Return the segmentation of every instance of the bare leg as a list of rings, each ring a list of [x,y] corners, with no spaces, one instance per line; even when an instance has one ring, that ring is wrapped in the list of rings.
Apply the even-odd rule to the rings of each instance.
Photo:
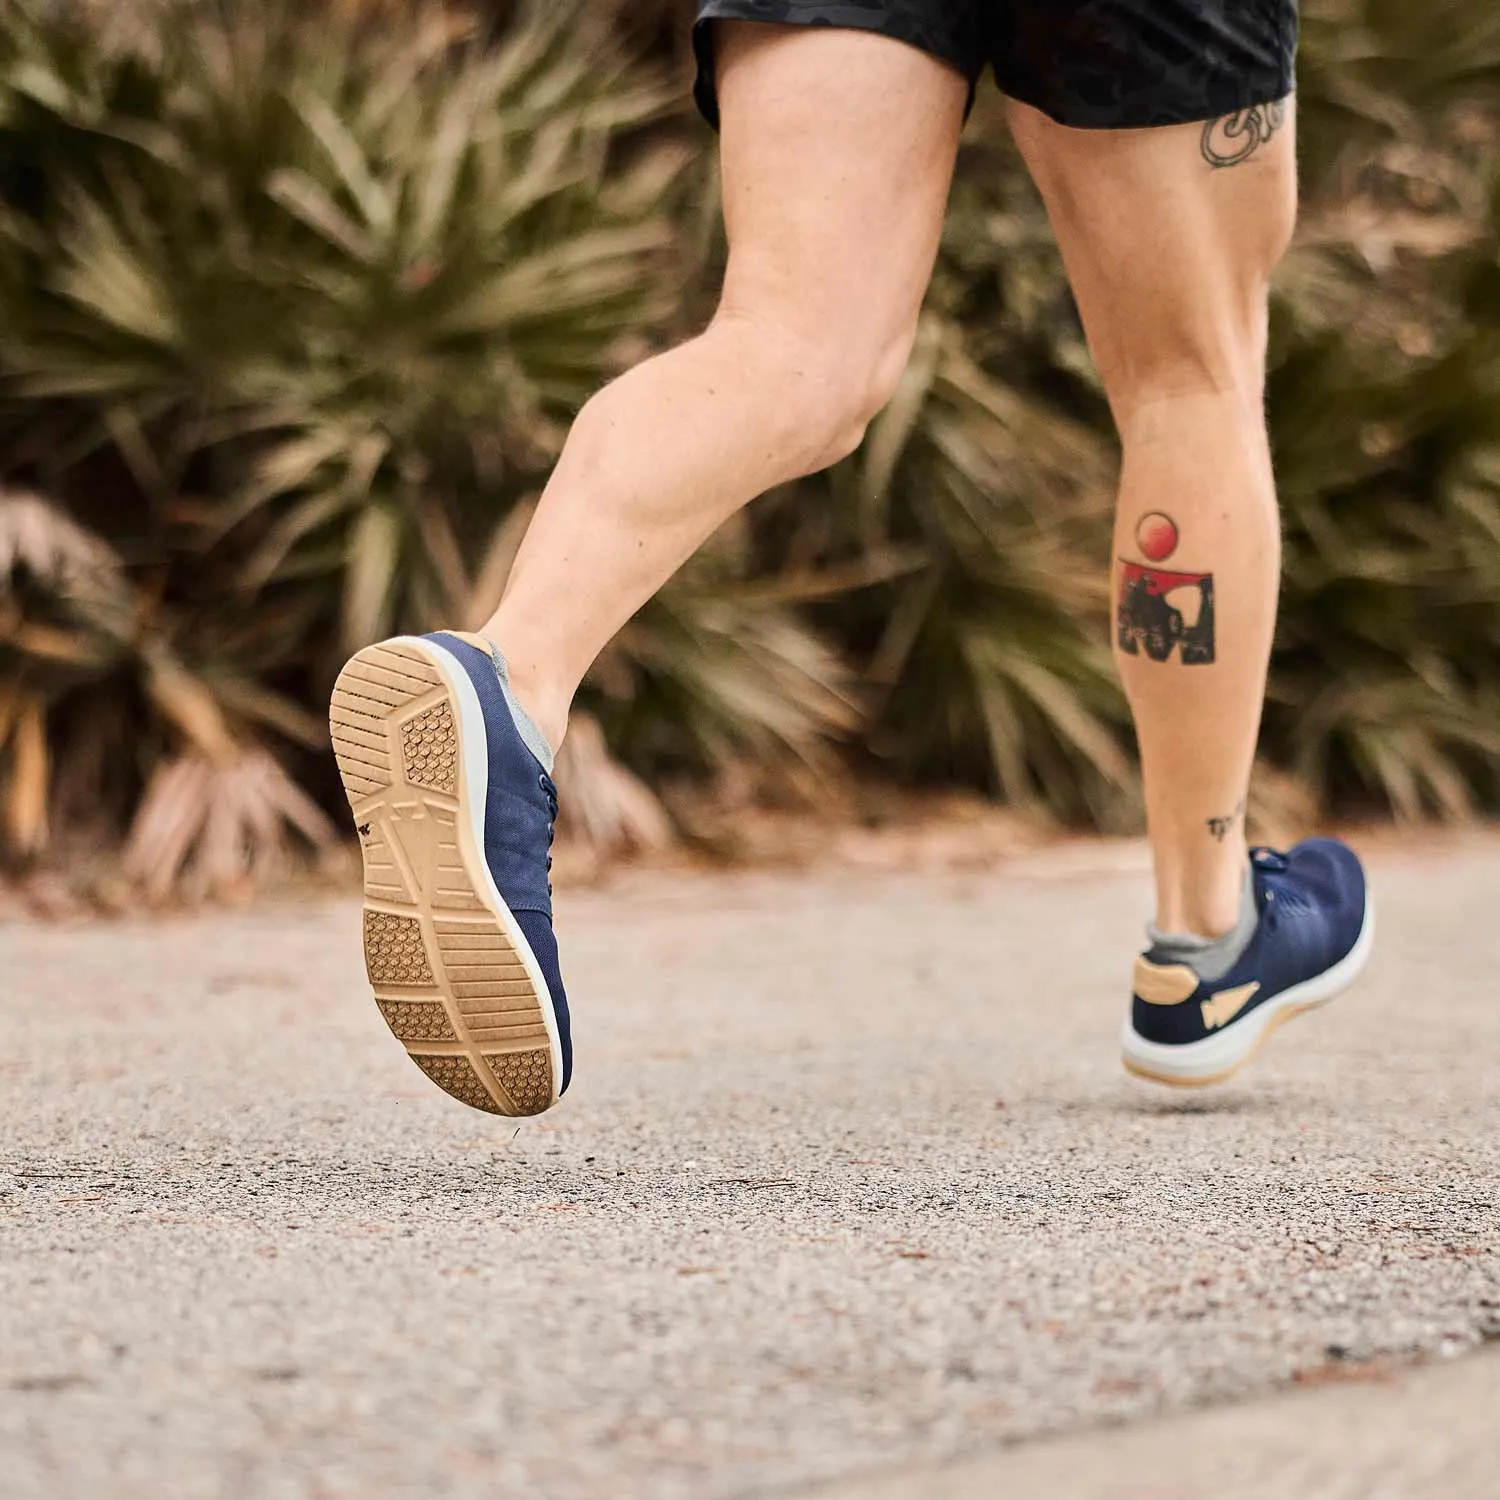
[[[937,247],[962,121],[966,85],[954,71],[911,47],[866,32],[722,22],[719,41],[724,197],[730,256],[719,313],[702,336],[637,368],[601,392],[581,412],[515,562],[507,592],[486,630],[508,657],[516,693],[555,747],[565,733],[569,704],[585,672],[612,635],[727,517],[760,492],[835,462],[853,450],[902,373]]]
[[[1263,406],[1268,280],[1292,232],[1296,200],[1293,111],[1289,100],[1277,131],[1234,166],[1215,166],[1204,153],[1201,124],[1126,132],[1064,129],[1023,105],[1011,106],[1014,131],[1048,207],[1123,443],[1123,467],[1115,533],[1116,655],[1137,728],[1156,871],[1158,928],[1215,937],[1236,925],[1246,876],[1244,807],[1259,726],[1279,589],[1279,523]]]

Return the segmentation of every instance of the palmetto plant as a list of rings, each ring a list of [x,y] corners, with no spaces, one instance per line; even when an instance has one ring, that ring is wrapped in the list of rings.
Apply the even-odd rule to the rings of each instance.
[[[1308,17],[1301,95],[1307,207],[1302,235],[1282,275],[1275,327],[1271,406],[1286,527],[1286,579],[1265,740],[1282,763],[1333,804],[1455,816],[1500,803],[1500,492],[1496,274],[1500,255],[1500,17],[1491,7],[1450,0],[1418,11],[1383,0],[1327,0]]]
[[[10,774],[3,806],[3,821],[9,843],[22,854],[37,852],[48,840],[53,765],[46,720],[56,701],[71,689],[96,684],[112,670],[128,650],[132,624],[130,591],[117,557],[100,540],[34,495],[0,492],[0,624],[4,641],[0,667],[0,745],[8,754]]]
[[[46,839],[45,793],[89,780],[63,771],[79,760],[120,789],[80,788],[76,804],[138,815],[131,857],[161,885],[197,861],[217,884],[274,850],[288,821],[319,842],[328,826],[266,752],[323,744],[313,701],[343,652],[374,635],[467,615],[497,523],[549,462],[568,412],[625,358],[624,344],[667,305],[656,272],[671,235],[659,207],[679,160],[648,145],[623,167],[608,156],[619,134],[659,112],[662,94],[556,12],[529,12],[498,50],[468,49],[437,12],[393,36],[354,23],[319,31],[245,6],[227,19],[181,4],[100,34],[21,9],[0,53],[0,302],[7,331],[0,441],[4,465],[63,501],[96,535],[27,499],[5,503],[13,536],[8,644],[23,660],[6,678],[12,847],[26,853]],[[38,533],[72,568],[37,566]],[[73,630],[32,618],[34,609],[73,619]]]
[[[191,7],[182,25],[167,27],[144,100],[130,79],[144,67],[137,52],[112,58],[114,98],[79,171],[50,194],[43,265],[14,308],[19,335],[7,363],[17,395],[54,404],[48,442],[31,441],[40,472],[59,454],[74,465],[88,442],[106,445],[209,565],[214,589],[273,610],[279,586],[296,578],[298,598],[332,608],[330,652],[443,608],[462,611],[480,530],[553,456],[565,416],[622,359],[621,341],[660,314],[664,297],[650,258],[669,244],[669,224],[654,211],[671,160],[654,153],[602,183],[613,133],[659,110],[661,94],[598,65],[556,16],[520,26],[502,51],[454,59],[451,29],[438,18],[393,39],[356,29],[326,39],[246,9],[225,25]],[[97,102],[79,91],[52,104],[62,122],[86,131]],[[302,584],[332,574],[338,586],[315,594]]]

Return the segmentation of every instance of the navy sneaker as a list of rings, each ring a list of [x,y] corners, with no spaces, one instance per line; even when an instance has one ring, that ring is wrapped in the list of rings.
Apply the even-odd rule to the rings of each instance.
[[[329,718],[338,765],[360,835],[364,867],[364,946],[368,975],[383,1018],[426,1076],[463,1103],[501,1116],[533,1116],[551,1107],[567,1087],[571,1072],[570,1028],[551,917],[550,852],[557,807],[554,782],[526,740],[547,753],[529,723],[517,725],[487,641],[447,634],[391,639],[359,651],[343,668],[333,694]]]
[[[1283,853],[1261,848],[1252,851],[1252,872],[1259,923],[1247,949],[1226,975],[1204,982],[1191,967],[1150,949],[1136,961],[1132,1013],[1123,1035],[1123,1062],[1131,1073],[1160,1083],[1189,1086],[1219,1083],[1249,1061],[1269,1034],[1285,1020],[1326,1003],[1349,987],[1366,965],[1373,941],[1373,910],[1360,860],[1348,846],[1335,839],[1314,837]]]

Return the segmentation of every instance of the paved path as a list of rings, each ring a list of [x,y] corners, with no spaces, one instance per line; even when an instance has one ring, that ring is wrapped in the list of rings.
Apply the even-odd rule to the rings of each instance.
[[[991,1457],[935,1480],[924,1467],[1040,1436],[1240,1399],[1300,1381],[1288,1412],[1333,1381],[1338,1401],[1386,1402],[1402,1387],[1338,1381],[1362,1361],[1465,1354],[1500,1331],[1500,842],[1476,838],[1376,856],[1384,939],[1361,990],[1281,1035],[1247,1080],[1205,1097],[1168,1096],[1122,1077],[1114,1050],[1124,980],[1147,896],[1142,873],[1048,858],[989,873],[645,880],[563,898],[565,954],[581,1022],[581,1081],[562,1110],[516,1134],[432,1091],[383,1030],[364,992],[352,903],[329,901],[151,924],[0,931],[0,1495],[45,1498],[661,1497],[937,1494],[982,1464],[1042,1463],[1039,1495],[1176,1494],[1069,1487],[1063,1476],[1161,1433],[1183,1473],[1240,1419],[1230,1412]],[[1416,1379],[1469,1378],[1458,1361]]]
[[[1299,1386],[1287,1393],[1121,1427],[1092,1430],[935,1467],[859,1475],[798,1500],[1087,1500],[1490,1500],[1500,1492],[1500,1354],[1499,1350],[1486,1356],[1410,1367],[1357,1364],[1313,1391]]]

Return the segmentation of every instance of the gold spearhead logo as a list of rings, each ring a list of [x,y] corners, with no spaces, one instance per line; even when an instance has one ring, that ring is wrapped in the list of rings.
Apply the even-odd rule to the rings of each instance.
[[[1217,1029],[1227,1024],[1235,1018],[1260,989],[1258,981],[1219,992],[1210,999],[1202,1002],[1201,1007],[1204,1024],[1210,1030]]]

